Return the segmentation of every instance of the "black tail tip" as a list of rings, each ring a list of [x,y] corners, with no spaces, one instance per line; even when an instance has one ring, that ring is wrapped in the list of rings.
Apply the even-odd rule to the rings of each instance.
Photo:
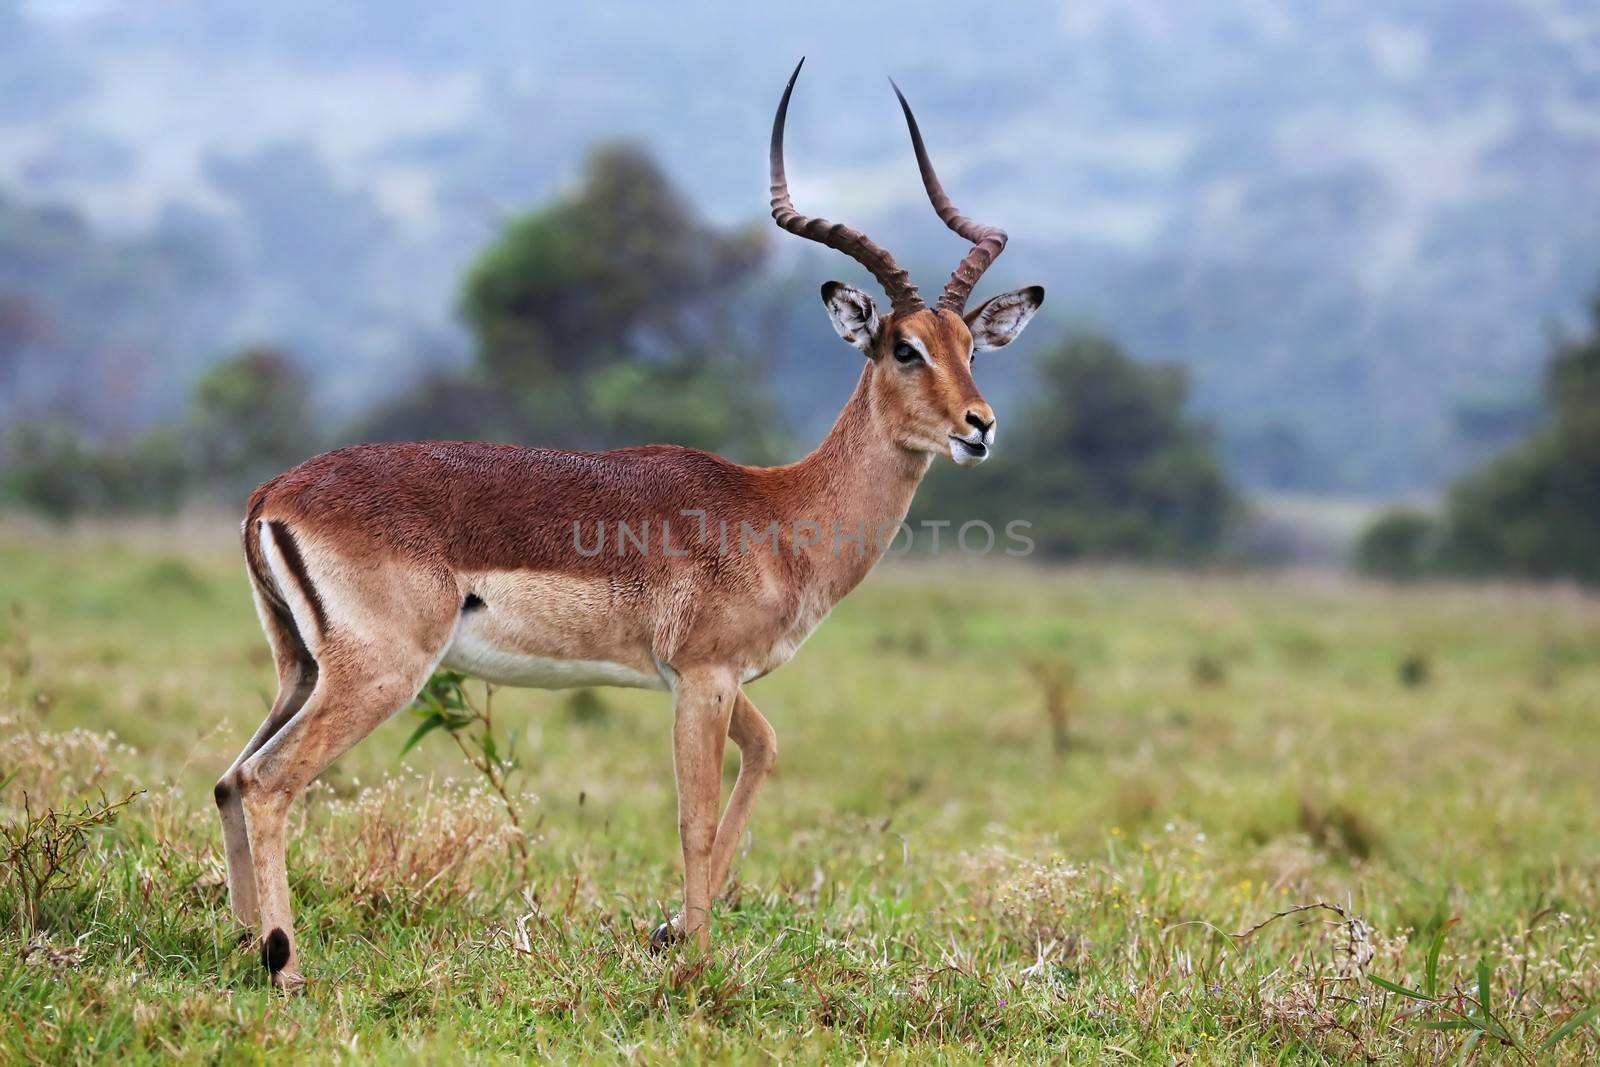
[[[276,974],[286,966],[290,957],[290,942],[286,933],[281,928],[274,928],[265,938],[262,947],[262,962],[270,974]]]

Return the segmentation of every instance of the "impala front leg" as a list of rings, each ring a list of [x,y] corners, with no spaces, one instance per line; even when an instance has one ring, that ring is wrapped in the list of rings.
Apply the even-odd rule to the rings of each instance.
[[[656,942],[672,935],[693,936],[702,949],[709,948],[709,914],[712,886],[712,861],[721,796],[722,757],[730,721],[738,695],[738,678],[732,671],[702,670],[681,672],[677,686],[674,731],[674,765],[679,801],[679,828],[684,864],[684,899],[675,931],[657,931]]]

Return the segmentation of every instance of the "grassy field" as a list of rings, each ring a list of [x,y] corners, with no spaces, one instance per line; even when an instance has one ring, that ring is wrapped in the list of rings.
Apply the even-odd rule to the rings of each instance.
[[[497,693],[496,722],[520,729],[515,794],[530,832],[527,860],[517,858],[502,809],[442,732],[399,756],[415,720],[390,722],[325,776],[299,814],[290,867],[309,988],[298,997],[276,995],[228,915],[210,786],[266,710],[273,678],[228,529],[201,525],[121,536],[0,525],[0,814],[12,843],[0,846],[0,1062],[178,1058],[206,1062],[777,1059],[916,1061],[1238,1062],[1595,1060],[1600,1037],[1582,1013],[1600,997],[1600,602],[1561,592],[1451,589],[1396,591],[1311,578],[1190,577],[1104,572],[884,567],[841,607],[789,667],[749,689],[780,734],[782,753],[734,884],[715,912],[716,950],[649,956],[643,945],[678,893],[669,705],[661,693]],[[102,790],[112,801],[141,790],[107,825],[76,834],[65,815]],[[62,883],[35,891],[26,877],[53,841],[61,842]]]

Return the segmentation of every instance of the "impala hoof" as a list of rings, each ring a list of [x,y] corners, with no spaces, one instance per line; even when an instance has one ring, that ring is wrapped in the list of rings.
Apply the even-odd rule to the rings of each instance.
[[[273,987],[283,993],[290,994],[304,993],[306,986],[306,979],[296,970],[285,969],[272,974],[271,981]]]
[[[670,921],[661,924],[651,932],[649,943],[650,950],[654,953],[659,953],[682,941],[685,935]]]

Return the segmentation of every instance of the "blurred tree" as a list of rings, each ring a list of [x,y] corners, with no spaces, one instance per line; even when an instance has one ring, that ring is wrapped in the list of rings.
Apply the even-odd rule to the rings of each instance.
[[[306,405],[307,381],[299,368],[282,351],[253,347],[215,366],[196,383],[186,419],[135,438],[102,443],[87,440],[74,425],[60,420],[34,420],[21,423],[0,439],[0,500],[10,500],[58,519],[82,513],[171,511],[196,490],[216,493],[234,504],[249,487],[316,452],[320,442]]]
[[[1515,390],[1478,390],[1458,400],[1451,411],[1451,427],[1453,435],[1481,456],[1500,451],[1528,434],[1543,420],[1544,411],[1538,391],[1531,382]]]
[[[777,413],[755,386],[755,348],[732,314],[734,302],[764,259],[765,234],[757,228],[723,231],[698,220],[651,158],[630,146],[607,146],[592,154],[579,188],[549,206],[513,221],[472,267],[462,288],[461,313],[476,335],[482,408],[504,416],[504,396],[514,396],[524,415],[509,436],[578,448],[662,440],[743,451],[748,459],[770,452]]]
[[[1004,431],[998,461],[981,472],[939,469],[932,478],[914,517],[959,521],[982,517],[999,531],[1012,519],[1028,519],[1037,550],[1056,557],[1196,559],[1217,549],[1226,531],[1234,499],[1206,430],[1183,414],[1188,385],[1181,368],[1140,365],[1105,338],[1080,334],[1040,357],[1033,399],[1013,432]]]
[[[169,431],[153,432],[126,444],[94,445],[86,441],[72,425],[59,421],[33,421],[14,426],[0,443],[0,471],[0,502],[12,502],[57,519],[66,519],[85,512],[171,512],[185,496],[191,473],[177,435]]]
[[[5,475],[2,497],[54,518],[63,519],[95,505],[96,487],[90,484],[95,453],[70,425],[54,421],[24,422],[11,428],[4,441]]]
[[[249,348],[210,369],[194,386],[185,444],[193,458],[196,475],[211,488],[234,495],[317,452],[319,441],[308,404],[309,384],[304,373],[285,353],[273,348]]]
[[[769,459],[781,448],[781,418],[762,390],[749,362],[732,353],[710,353],[694,350],[658,360],[634,360],[605,366],[588,376],[588,401],[597,425],[603,427],[608,440],[619,442],[669,442],[712,451],[727,451],[747,459]]]
[[[1551,419],[1521,444],[1452,487],[1445,519],[1447,531],[1443,553],[1447,567],[1469,573],[1500,573],[1539,578],[1565,577],[1600,585],[1600,417],[1600,298],[1597,294],[1591,307],[1592,325],[1589,336],[1560,345],[1547,370],[1545,393]]]
[[[1440,528],[1434,517],[1421,512],[1405,509],[1397,509],[1382,514],[1363,531],[1355,547],[1354,562],[1359,571],[1370,576],[1392,580],[1413,580],[1424,576],[1437,567]]]
[[[782,420],[758,384],[765,317],[732,314],[764,259],[764,233],[757,229],[722,231],[698,220],[647,155],[615,146],[596,151],[577,190],[510,225],[470,270],[460,306],[477,339],[478,364],[463,374],[441,373],[362,420],[348,436],[370,439],[434,437],[491,438],[576,448],[667,440],[722,451],[756,462],[774,458],[780,445]],[[167,507],[187,491],[202,490],[232,498],[325,445],[306,400],[309,384],[299,367],[280,350],[256,347],[210,368],[195,382],[188,412],[169,429],[135,438],[59,404],[43,422],[37,406],[0,437],[0,497],[63,516],[86,510]],[[196,260],[187,254],[186,224],[150,244],[161,272],[137,255],[91,256],[90,235],[74,215],[17,209],[0,199],[0,383],[25,377],[47,362],[35,353],[46,343],[92,353],[114,348],[55,337],[81,320],[112,316],[88,286],[138,293],[137,279],[157,274],[153,285],[182,289]],[[207,173],[256,223],[259,256],[291,274],[297,252],[291,231],[306,224],[277,210],[274,174],[288,173],[302,196],[345,218],[337,232],[319,234],[315,250],[329,270],[356,269],[380,217],[330,186],[316,160],[290,145],[244,160],[211,160]],[[99,307],[103,316],[49,316],[28,286],[55,275],[88,277],[63,305]],[[87,357],[80,366],[62,365],[51,380],[99,382]],[[170,354],[176,345],[151,343],[115,348],[124,364],[129,352]],[[77,268],[80,260],[117,273],[121,288]],[[0,392],[0,416],[21,403]]]
[[[528,436],[528,413],[514,394],[487,386],[478,378],[437,372],[421,381],[415,388],[386,403],[360,419],[344,433],[345,439],[357,441],[458,440],[478,439],[516,441]]]
[[[578,190],[541,210],[514,220],[468,271],[461,302],[462,314],[477,335],[481,362],[494,380],[508,384],[536,381],[553,370],[564,375],[580,374],[600,363],[625,357],[627,347],[670,344],[687,334],[763,260],[764,231],[749,229],[725,233],[699,221],[650,157],[633,147],[612,145],[593,152]]]
[[[1549,420],[1514,448],[1457,482],[1450,491],[1443,515],[1434,523],[1414,515],[1389,514],[1381,519],[1363,535],[1358,560],[1374,573],[1404,578],[1435,571],[1472,575],[1503,575],[1541,579],[1564,578],[1600,585],[1600,393],[1600,297],[1592,303],[1592,328],[1588,337],[1560,344],[1548,368],[1544,387]]]

